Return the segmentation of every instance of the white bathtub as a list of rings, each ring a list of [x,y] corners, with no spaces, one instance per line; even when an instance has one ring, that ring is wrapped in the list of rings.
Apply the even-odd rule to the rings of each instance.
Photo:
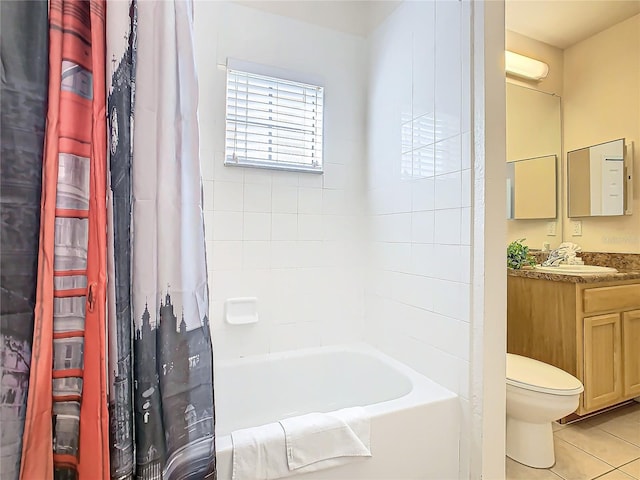
[[[250,357],[216,364],[215,381],[217,455],[219,480],[231,479],[232,452],[231,431],[275,422],[284,418],[314,412],[327,412],[348,407],[363,406],[371,417],[371,458],[356,460],[340,467],[288,477],[298,479],[370,480],[377,479],[397,480],[420,479],[446,480],[458,478],[459,405],[456,395],[397,361],[366,345],[351,345],[335,347],[324,347]]]

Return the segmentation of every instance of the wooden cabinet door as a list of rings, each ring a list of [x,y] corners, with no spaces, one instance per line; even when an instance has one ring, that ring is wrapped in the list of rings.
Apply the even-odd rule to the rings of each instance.
[[[625,397],[634,396],[640,396],[640,310],[633,310],[635,311],[623,312],[622,336],[623,340],[623,358],[624,380],[623,394]]]
[[[591,411],[614,404],[622,397],[622,379],[621,324],[620,314],[615,313],[584,318],[584,405],[587,411]]]

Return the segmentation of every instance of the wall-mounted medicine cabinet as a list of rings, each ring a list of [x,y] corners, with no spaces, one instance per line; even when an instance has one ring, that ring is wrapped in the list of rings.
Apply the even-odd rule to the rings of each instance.
[[[631,215],[631,176],[633,147],[632,143],[626,146],[623,138],[567,152],[567,179],[568,217],[577,217],[608,216]]]

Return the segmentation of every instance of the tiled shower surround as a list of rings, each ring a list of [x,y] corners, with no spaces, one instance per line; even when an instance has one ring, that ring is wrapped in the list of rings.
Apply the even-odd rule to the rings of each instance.
[[[463,425],[469,424],[469,353],[471,282],[471,220],[470,3],[443,0],[437,2],[404,2],[366,38],[343,33],[226,2],[200,2],[196,4],[196,42],[200,89],[201,158],[204,178],[205,214],[214,350],[218,359],[322,345],[366,341],[460,395]],[[224,167],[225,89],[227,57],[244,60],[310,76],[325,86],[324,151],[324,175]],[[229,297],[258,297],[258,324],[234,327],[223,322],[223,301]],[[467,479],[467,444],[461,440],[460,476]]]
[[[214,346],[216,358],[227,358],[307,347],[363,340],[364,324],[363,245],[365,162],[365,131],[367,43],[365,38],[338,32],[227,2],[197,2],[196,7],[196,41],[200,88],[201,158],[204,178],[205,218]],[[217,65],[225,65],[228,57],[282,69],[284,78],[289,71],[321,82],[325,88],[324,145],[324,175],[224,166],[225,104],[226,72]],[[228,297],[258,297],[259,323],[241,327],[226,325],[223,321],[223,303]]]
[[[396,11],[370,38],[369,92],[368,102],[367,237],[370,245],[365,302],[365,338],[369,342],[458,394],[463,414],[461,441],[460,478],[468,478],[465,456],[469,409],[469,359],[471,276],[471,198],[470,81],[469,20],[468,2],[411,2]]]
[[[467,397],[470,278],[470,188],[469,82],[462,80],[462,58],[469,59],[468,43],[462,38],[463,4],[456,2],[415,2],[400,11],[377,30],[371,39],[368,150],[368,238],[371,244],[365,315],[367,340],[462,396]]]

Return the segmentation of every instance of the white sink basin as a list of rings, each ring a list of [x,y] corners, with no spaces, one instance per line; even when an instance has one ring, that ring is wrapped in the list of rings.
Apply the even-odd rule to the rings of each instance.
[[[547,273],[556,273],[568,275],[590,275],[612,273],[617,273],[616,268],[590,265],[570,265],[548,266],[537,265],[535,268],[536,271]]]

